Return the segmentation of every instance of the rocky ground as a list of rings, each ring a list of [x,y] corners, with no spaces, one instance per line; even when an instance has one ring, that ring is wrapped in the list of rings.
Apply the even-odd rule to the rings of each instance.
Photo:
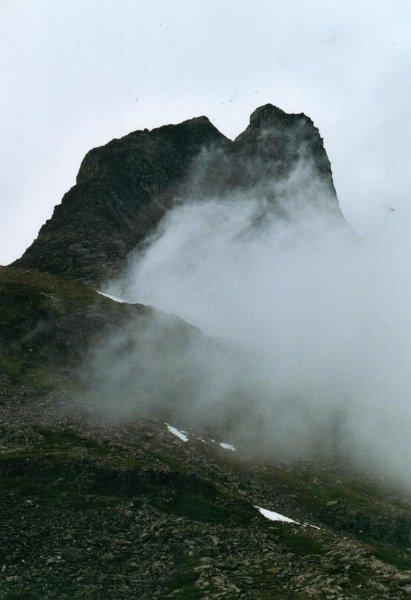
[[[1,493],[0,597],[6,599],[179,599],[323,599],[406,598],[411,596],[410,526],[411,506],[348,473],[344,468],[307,462],[293,465],[250,462],[241,448],[231,451],[210,440],[209,432],[192,432],[187,443],[172,434],[161,420],[137,418],[117,425],[97,421],[61,393],[51,392],[40,399],[33,398],[28,387],[13,385],[3,377],[0,388],[0,463]],[[276,511],[308,526],[271,521],[260,515],[255,505]]]

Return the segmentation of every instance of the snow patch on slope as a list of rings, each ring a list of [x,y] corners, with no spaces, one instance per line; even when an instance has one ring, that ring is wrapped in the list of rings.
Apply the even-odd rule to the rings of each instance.
[[[222,442],[221,441],[220,446],[224,449],[230,450],[235,452],[236,450],[236,449],[233,445],[226,443]]]
[[[272,521],[277,521],[296,524],[305,527],[310,527],[315,529],[320,530],[320,527],[306,523],[300,523],[292,519],[281,514],[258,506],[254,506],[263,516]]]
[[[125,303],[129,304],[125,300],[115,296],[96,290],[98,294],[99,294],[112,300],[118,303]]]
[[[166,423],[165,424],[166,426],[170,433],[171,433],[176,436],[183,441],[186,442],[190,439],[189,438],[186,431],[183,431],[176,428]]]
[[[205,444],[209,443],[207,442],[218,443],[213,439],[209,438],[208,441],[202,437],[192,433],[190,433],[184,430],[179,429],[166,423],[165,424],[169,432],[178,437],[185,442],[189,441],[190,437],[189,436],[193,439],[200,441]],[[236,448],[232,445],[228,443],[224,442],[220,442],[219,445],[221,448],[235,452],[236,452]]]
[[[278,521],[290,523],[299,524],[298,522],[285,516],[273,511],[257,506],[254,507],[263,515],[263,516],[272,521]]]

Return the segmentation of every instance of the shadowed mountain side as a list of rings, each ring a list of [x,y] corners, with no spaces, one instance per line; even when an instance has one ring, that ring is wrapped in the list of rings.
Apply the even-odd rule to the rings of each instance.
[[[246,130],[237,137],[233,144],[235,151],[249,167],[247,173],[249,187],[258,185],[259,180],[267,181],[269,186],[276,182],[287,180],[298,167],[302,165],[309,170],[308,176],[321,187],[322,194],[328,196],[329,203],[328,208],[342,218],[333,182],[331,166],[318,129],[314,125],[313,121],[304,114],[288,114],[276,107],[265,105],[255,110],[250,117],[250,123]],[[310,203],[314,199],[306,196],[305,202]]]
[[[166,339],[173,351],[190,345],[194,339],[203,337],[200,331],[175,317],[166,315],[144,305],[116,302],[92,290],[84,285],[52,275],[13,267],[0,267],[0,372],[12,381],[19,382],[26,381],[32,389],[38,381],[40,390],[53,383],[60,370],[79,374],[79,367],[84,364],[90,354],[97,353],[100,344],[109,337],[113,339],[117,333],[126,330],[130,337],[141,338],[152,322],[156,322],[157,343],[164,348]],[[131,351],[125,338],[122,345],[114,347],[117,353]],[[84,378],[90,377],[90,373],[85,373]]]
[[[154,228],[169,206],[179,183],[184,176],[194,156],[198,154],[201,147],[224,142],[225,138],[204,116],[176,125],[169,125],[150,131],[136,131],[120,139],[115,139],[104,146],[90,151],[82,162],[75,186],[65,194],[61,204],[55,207],[52,218],[43,225],[37,238],[16,265],[65,276],[87,283],[99,281],[114,273],[122,264],[129,251]]]
[[[43,225],[37,238],[15,265],[70,277],[82,282],[96,284],[111,277],[122,267],[129,252],[150,235],[175,199],[186,194],[201,196],[216,194],[220,197],[238,190],[254,189],[260,181],[266,189],[264,195],[274,207],[279,195],[278,188],[274,193],[272,183],[287,179],[301,161],[309,165],[308,178],[319,183],[321,197],[327,196],[326,210],[331,210],[343,223],[332,179],[330,164],[318,130],[310,119],[302,114],[288,114],[270,104],[253,111],[249,127],[234,141],[230,141],[214,127],[206,117],[200,117],[175,125],[169,125],[152,130],[137,131],[89,152],[82,162],[76,184],[63,198],[62,203],[55,208],[52,218]],[[307,203],[316,200],[308,196]]]

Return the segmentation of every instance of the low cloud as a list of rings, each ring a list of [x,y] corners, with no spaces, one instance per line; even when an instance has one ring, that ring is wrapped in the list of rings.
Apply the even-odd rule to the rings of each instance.
[[[178,320],[155,313],[142,326],[130,326],[108,339],[107,344],[94,351],[88,365],[92,385],[104,395],[103,410],[120,417],[141,409],[173,415],[177,426],[224,428],[231,441],[246,444],[256,454],[296,458],[311,452],[343,456],[361,468],[401,484],[410,485],[409,433],[411,422],[411,288],[411,246],[408,223],[402,222],[400,213],[388,212],[385,233],[377,239],[360,239],[341,218],[334,197],[303,156],[282,181],[265,178],[231,192],[218,185],[204,190],[204,174],[213,157],[203,155],[193,178],[148,243],[133,256],[121,277],[110,284],[106,290],[131,302],[142,302],[185,321],[202,330],[186,328]]]

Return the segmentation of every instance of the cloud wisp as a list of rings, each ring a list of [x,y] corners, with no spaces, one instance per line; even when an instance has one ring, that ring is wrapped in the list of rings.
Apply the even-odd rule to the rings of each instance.
[[[398,223],[394,212],[383,237],[361,241],[338,215],[334,203],[306,157],[302,157],[284,180],[254,179],[251,186],[228,190],[222,186],[204,192],[204,173],[213,156],[203,155],[186,189],[147,244],[133,256],[122,276],[107,287],[108,292],[132,302],[143,302],[198,327],[205,335],[194,329],[180,337],[178,320],[153,314],[142,329],[129,327],[93,353],[89,366],[94,384],[98,380],[113,414],[128,414],[143,404],[154,412],[163,409],[181,426],[208,427],[219,424],[235,443],[246,445],[256,453],[298,458],[313,451],[344,456],[362,468],[409,486],[410,478],[409,434],[411,421],[411,319],[410,304],[411,248],[408,223]]]

